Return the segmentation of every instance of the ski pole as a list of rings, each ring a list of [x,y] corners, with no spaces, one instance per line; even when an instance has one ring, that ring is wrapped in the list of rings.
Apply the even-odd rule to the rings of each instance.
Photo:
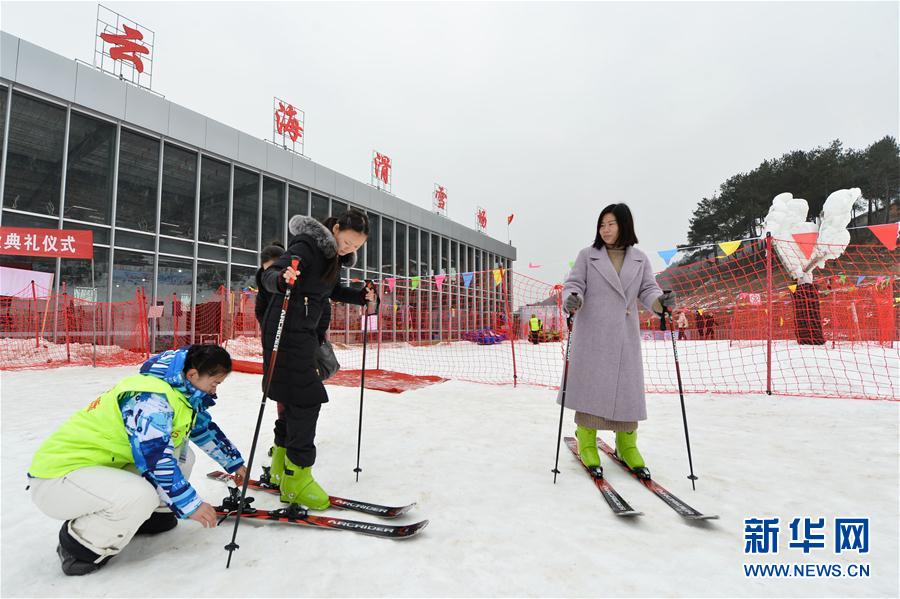
[[[681,374],[680,373],[680,365],[676,345],[674,320],[671,312],[664,305],[661,320],[661,331],[666,331],[666,314],[671,320],[671,325],[670,327],[676,373],[679,391],[685,436],[690,472],[687,478],[691,480],[693,490],[696,490],[696,486],[695,481],[699,478],[693,474],[692,457],[690,444],[688,427]]]
[[[563,421],[569,365],[569,361],[571,341],[573,326],[574,313],[570,313],[567,317],[566,321],[568,333],[566,348],[564,370],[561,394],[561,402],[557,441],[555,465],[552,471],[554,474],[554,484],[559,473],[558,466],[561,438],[561,434]],[[572,294],[577,296],[577,292]]]
[[[272,381],[281,336],[292,291],[296,278],[287,281],[286,289],[274,341],[271,359],[265,381],[265,389],[262,395],[257,422],[246,466],[247,473],[244,479],[241,491],[239,508],[236,515],[232,541],[224,547],[229,553],[226,568],[229,568],[233,552],[239,548],[236,538],[251,476],[252,465],[265,408],[266,400]],[[300,257],[291,255],[291,266],[295,271],[299,269]]]
[[[363,405],[365,384],[366,362],[366,355],[369,317],[368,302],[366,302],[365,317],[363,327],[363,346],[361,378],[358,435],[357,460],[354,470],[356,474],[356,483],[359,479],[359,473],[362,471],[360,467],[361,441],[361,434],[363,415]],[[375,289],[373,281],[367,281],[365,288],[367,292]],[[380,297],[376,294],[376,308],[375,313],[380,315]]]

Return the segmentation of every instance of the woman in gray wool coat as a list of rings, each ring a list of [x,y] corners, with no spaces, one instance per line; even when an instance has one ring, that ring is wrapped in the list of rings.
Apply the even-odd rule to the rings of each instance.
[[[580,251],[564,286],[563,294],[565,311],[576,315],[573,327],[565,406],[575,410],[576,434],[581,461],[589,468],[600,469],[600,459],[596,441],[597,429],[615,431],[616,452],[638,476],[649,478],[649,472],[637,447],[637,422],[647,418],[646,411],[637,301],[658,314],[675,307],[674,293],[670,291],[664,293],[656,283],[648,257],[634,246],[637,242],[632,215],[625,203],[607,205],[600,213],[594,244]]]

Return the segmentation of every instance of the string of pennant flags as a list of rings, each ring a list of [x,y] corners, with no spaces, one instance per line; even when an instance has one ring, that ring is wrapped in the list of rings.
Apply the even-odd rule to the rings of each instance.
[[[761,240],[763,237],[751,237],[743,239],[675,248],[656,251],[668,267],[679,252],[698,249],[717,247],[721,249],[723,254],[716,258],[723,259],[729,257],[742,247],[745,242]],[[865,228],[869,229],[884,246],[890,251],[894,251],[897,247],[897,238],[900,231],[900,222],[896,223],[891,223],[848,228],[848,230]],[[818,233],[813,232],[809,233],[799,233],[792,236],[794,241],[807,258],[811,257],[818,239]],[[531,269],[543,268],[543,264],[529,262],[527,266]],[[567,264],[570,271],[574,265],[574,260],[568,260]]]
[[[663,259],[667,266],[678,253],[686,250],[699,249],[718,246],[724,255],[719,258],[729,257],[737,251],[745,241],[753,241],[761,239],[760,237],[753,237],[744,239],[716,243],[662,250],[658,250],[657,254]],[[890,252],[897,248],[897,239],[900,222],[849,228],[853,229],[868,228]],[[792,234],[794,240],[807,259],[811,258],[818,236],[818,232]]]
[[[447,274],[441,274],[423,277],[419,275],[411,277],[387,277],[382,280],[383,289],[386,287],[389,293],[393,293],[398,280],[402,280],[409,281],[409,286],[411,290],[415,290],[419,288],[423,279],[433,279],[435,285],[438,291],[441,291],[444,283],[448,278],[457,276],[461,277],[465,288],[468,289],[471,285],[477,272],[470,272]],[[491,273],[495,287],[501,284],[504,272],[508,269],[502,268],[496,268],[489,271]],[[351,282],[357,283],[362,281],[359,279],[352,279]]]

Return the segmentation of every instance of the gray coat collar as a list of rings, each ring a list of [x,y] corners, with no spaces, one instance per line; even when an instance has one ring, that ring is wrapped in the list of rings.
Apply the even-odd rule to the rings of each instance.
[[[313,239],[317,246],[329,260],[333,259],[337,254],[336,240],[330,230],[324,225],[317,220],[309,216],[299,215],[294,215],[289,222],[289,232],[292,236],[301,235],[306,235]],[[349,268],[353,267],[356,262],[356,252],[341,257],[342,266]]]

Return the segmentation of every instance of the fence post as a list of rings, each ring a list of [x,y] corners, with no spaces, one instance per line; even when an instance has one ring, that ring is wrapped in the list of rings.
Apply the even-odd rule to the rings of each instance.
[[[380,352],[382,339],[383,321],[382,315],[383,309],[383,304],[379,303],[378,306],[377,327],[378,331],[377,340],[376,363],[376,370],[380,370]],[[378,285],[381,285],[380,281]]]
[[[220,285],[218,292],[220,297],[219,305],[220,304],[219,324],[218,331],[219,329],[218,338],[218,345],[224,347],[224,342],[223,333],[224,329],[223,327],[225,315],[225,290],[224,285]]]
[[[38,325],[39,319],[40,321],[36,293],[35,283],[32,279],[31,284],[33,299],[33,303],[34,323],[36,342],[36,348],[40,348],[40,328]],[[49,307],[49,301],[47,307]]]
[[[63,314],[65,334],[66,342],[67,362],[71,363],[70,348],[68,308],[68,302],[67,285],[64,280],[62,283],[63,295]]]
[[[177,339],[178,319],[177,300],[177,296],[175,292],[173,292],[172,297],[173,323],[173,335],[172,348],[173,350],[177,349]]]
[[[772,278],[773,274],[772,239],[771,232],[766,232],[766,272],[767,294],[767,353],[766,364],[767,372],[766,393],[772,396],[772,370],[773,316]]]
[[[149,358],[150,352],[150,345],[149,340],[150,336],[149,323],[149,318],[147,308],[146,296],[143,287],[137,288],[136,295],[139,309],[138,313],[140,322],[141,342],[145,357]]]
[[[831,319],[832,329],[832,349],[836,348],[837,333],[838,335],[837,324],[837,302],[836,285],[833,278],[830,278],[828,284],[832,298],[832,315]]]
[[[514,329],[512,317],[510,313],[509,300],[509,288],[507,282],[507,275],[511,275],[510,271],[500,268],[501,275],[502,291],[504,297],[506,318],[507,324],[507,328],[510,338],[510,344],[512,353],[513,383],[515,388],[517,385],[517,368],[515,350],[515,342],[517,334],[517,328]]]

